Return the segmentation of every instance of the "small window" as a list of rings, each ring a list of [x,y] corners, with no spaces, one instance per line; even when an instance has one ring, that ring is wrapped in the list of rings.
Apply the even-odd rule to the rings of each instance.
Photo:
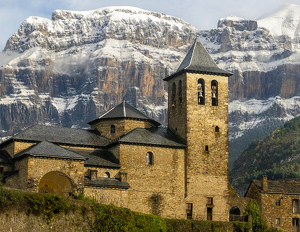
[[[206,204],[211,205],[213,204],[213,198],[211,197],[207,197],[206,200]]]
[[[292,202],[292,207],[293,213],[299,213],[299,200],[297,199],[293,199]]]
[[[219,131],[219,127],[217,125],[215,128],[215,132],[218,133]]]
[[[179,102],[180,103],[182,103],[182,82],[183,81],[179,80],[178,92]]]
[[[3,174],[4,172],[4,167],[0,167],[0,174]]]
[[[192,217],[193,211],[192,213],[193,209],[193,204],[191,203],[187,203],[186,206],[187,219],[192,219]]]
[[[153,160],[153,153],[151,152],[147,152],[146,157],[146,164],[149,165],[153,165],[154,161]]]
[[[211,94],[212,102],[212,106],[218,106],[218,82],[215,80],[214,79],[211,83]]]
[[[111,125],[111,133],[115,133],[115,125]]]
[[[276,218],[275,220],[275,224],[278,225],[280,225],[280,218]]]
[[[209,149],[207,145],[205,147],[205,152],[208,153],[209,153]]]
[[[175,107],[176,105],[176,85],[177,84],[173,83],[172,88],[172,107]]]
[[[280,200],[276,200],[276,206],[280,206],[281,204],[281,200],[279,199]]]
[[[105,172],[104,177],[106,178],[110,178],[110,173],[109,172]]]
[[[208,221],[212,221],[212,212],[213,208],[209,207],[207,209],[207,219]]]
[[[203,105],[205,105],[205,83],[203,79],[201,78],[202,79],[198,79],[198,83],[197,87],[198,93],[198,104]]]

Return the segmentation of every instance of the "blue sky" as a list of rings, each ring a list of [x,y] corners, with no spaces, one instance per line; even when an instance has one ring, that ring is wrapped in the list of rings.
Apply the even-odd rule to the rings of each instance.
[[[235,15],[247,19],[256,19],[265,14],[275,11],[287,3],[291,3],[300,5],[300,0],[291,0],[288,2],[284,0],[184,0],[133,0],[0,0],[0,26],[1,30],[0,39],[0,50],[3,50],[6,42],[11,35],[17,31],[23,20],[30,16],[37,16],[50,19],[53,11],[57,9],[66,10],[91,10],[108,6],[133,6],[152,11],[163,13],[181,18],[199,29],[210,29],[216,27],[218,19],[224,17],[231,15]]]

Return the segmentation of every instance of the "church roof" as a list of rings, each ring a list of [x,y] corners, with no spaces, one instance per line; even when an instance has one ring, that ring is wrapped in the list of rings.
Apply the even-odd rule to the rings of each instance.
[[[138,144],[153,145],[160,146],[173,147],[184,148],[187,146],[179,140],[168,128],[162,127],[153,127],[148,129],[142,128],[136,128],[120,138],[119,140],[115,141],[121,143]]]
[[[85,166],[93,166],[102,167],[117,168],[121,168],[119,160],[108,150],[96,150],[91,152],[90,150],[85,149],[67,148],[69,150],[79,154],[87,158],[84,163]]]
[[[148,117],[144,114],[126,102],[124,100],[123,102],[116,106],[111,109],[102,115],[98,118],[88,123],[90,125],[100,120],[111,119],[130,118],[134,119],[138,119],[152,122],[155,125],[159,125],[161,124],[152,119]]]
[[[57,158],[61,158],[85,160],[86,158],[76,153],[49,142],[47,141],[44,141],[32,146],[24,151],[17,154],[16,154],[15,158],[17,159],[23,156],[28,155],[36,157],[44,157]]]
[[[108,144],[110,140],[104,137],[97,134],[93,133],[93,131],[80,129],[69,128],[40,125],[35,125],[30,127],[16,135],[12,137],[15,140],[33,141],[37,142],[46,140],[50,142],[63,144],[67,144],[87,146],[94,146],[99,147],[104,146]]]
[[[200,38],[197,38],[184,59],[175,73],[170,76],[165,78],[164,80],[167,81],[178,75],[179,75],[184,72],[192,72],[210,74],[214,74],[226,76],[230,76],[233,74],[231,73],[219,68],[210,55],[201,43],[199,39]]]
[[[299,181],[287,180],[268,180],[268,190],[264,192],[271,193],[292,194],[300,194],[300,183]],[[258,189],[258,190],[262,192],[263,191],[262,184],[261,180],[252,180],[252,182]]]

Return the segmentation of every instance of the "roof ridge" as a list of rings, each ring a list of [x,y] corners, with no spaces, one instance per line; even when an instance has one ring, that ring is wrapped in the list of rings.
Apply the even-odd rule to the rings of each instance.
[[[196,38],[193,45],[193,51],[192,52],[190,61],[187,67],[186,68],[186,69],[189,68],[192,62],[195,50],[197,41],[198,38],[196,36]]]

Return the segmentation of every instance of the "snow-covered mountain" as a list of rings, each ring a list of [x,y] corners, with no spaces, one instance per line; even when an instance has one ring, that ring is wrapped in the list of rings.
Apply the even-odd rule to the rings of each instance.
[[[162,79],[176,70],[195,38],[196,34],[220,67],[235,73],[229,80],[230,144],[230,160],[231,164],[252,140],[262,137],[287,120],[299,115],[300,109],[300,35],[300,6],[288,4],[277,12],[257,21],[231,16],[219,20],[217,28],[200,32],[191,25],[178,18],[133,7],[108,7],[86,12],[63,11],[59,10],[53,12],[52,19],[30,17],[23,22],[17,32],[8,40],[4,51],[0,57],[0,85],[0,124],[1,136],[7,136],[19,131],[20,129],[36,122],[66,126],[85,127],[88,122],[125,98],[135,106],[157,120],[167,124],[166,85]]]
[[[180,19],[160,13],[156,13],[132,7],[107,7],[92,11],[80,12],[58,10],[53,12],[51,20],[37,17],[29,17],[22,23],[19,29],[7,42],[4,52],[1,56],[1,64],[0,113],[1,119],[0,128],[3,136],[10,135],[31,124],[38,122],[65,126],[86,127],[86,123],[120,102],[124,98],[155,119],[166,122],[166,85],[162,79],[173,72],[195,38],[197,29]]]

